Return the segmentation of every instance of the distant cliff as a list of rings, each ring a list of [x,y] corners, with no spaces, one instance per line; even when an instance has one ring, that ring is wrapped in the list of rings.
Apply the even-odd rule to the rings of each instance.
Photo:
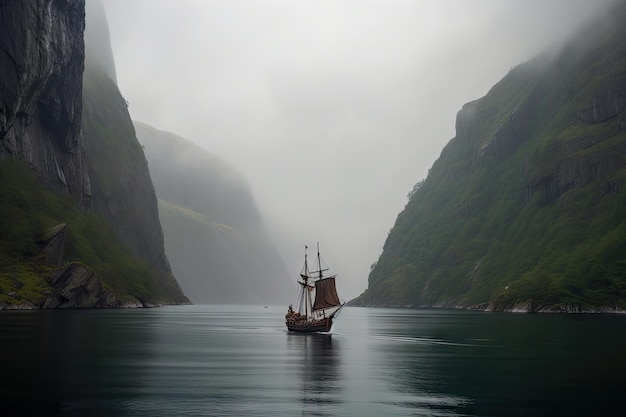
[[[83,32],[85,28],[84,0],[26,0],[0,2],[0,180],[3,184],[0,195],[0,308],[56,308],[136,306],[188,302],[173,277],[164,253],[163,238],[158,219],[156,199],[143,153],[135,137],[125,103],[113,81],[99,63],[85,66]],[[86,87],[83,91],[83,70]]]
[[[563,49],[544,54],[513,69],[482,98],[465,105],[457,116],[455,137],[446,146],[424,180],[418,183],[388,236],[382,254],[370,273],[368,288],[352,305],[455,307],[515,311],[613,311],[626,309],[626,113],[626,2],[622,1],[606,19],[589,25]]]
[[[293,279],[289,279],[287,271],[264,226],[248,185],[241,175],[224,161],[188,140],[135,121],[138,139],[144,147],[159,200],[159,213],[165,236],[165,247],[176,276],[185,293],[196,303],[255,303],[259,304],[284,303],[292,297],[296,290]]]

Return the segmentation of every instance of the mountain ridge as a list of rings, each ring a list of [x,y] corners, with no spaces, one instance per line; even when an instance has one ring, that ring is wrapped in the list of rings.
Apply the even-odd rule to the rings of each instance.
[[[367,290],[350,303],[354,305],[458,307],[503,311],[622,311],[626,309],[626,263],[620,254],[626,249],[624,214],[626,199],[623,186],[626,180],[626,116],[624,110],[626,83],[626,32],[621,23],[626,15],[626,2],[621,1],[606,20],[592,22],[559,51],[551,51],[514,68],[483,97],[466,104],[456,115],[456,135],[444,148],[425,179],[416,185],[405,208],[399,215],[385,242],[383,252],[370,273]]]

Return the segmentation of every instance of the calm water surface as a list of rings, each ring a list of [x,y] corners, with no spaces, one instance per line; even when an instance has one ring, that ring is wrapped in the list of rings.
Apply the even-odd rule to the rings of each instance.
[[[289,334],[283,324],[284,307],[184,306],[151,309],[121,310],[0,312],[0,344],[1,370],[0,415],[89,416],[555,416],[626,416],[626,315],[521,315],[439,310],[345,308],[334,327],[332,336]]]

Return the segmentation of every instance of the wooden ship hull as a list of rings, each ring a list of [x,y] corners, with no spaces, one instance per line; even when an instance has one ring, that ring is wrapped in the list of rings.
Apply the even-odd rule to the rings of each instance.
[[[295,332],[306,333],[326,332],[330,332],[332,325],[332,318],[326,318],[319,320],[306,320],[286,319],[286,325],[289,331]]]
[[[329,276],[324,274],[327,268],[322,268],[322,264],[319,252],[319,245],[318,243],[317,260],[317,270],[311,272],[308,267],[306,249],[305,245],[305,260],[303,270],[300,275],[301,280],[297,281],[300,285],[300,293],[296,311],[290,305],[285,317],[287,329],[290,331],[304,333],[330,332],[333,324],[333,320],[339,313],[344,304],[339,298],[336,288],[335,281],[336,275]],[[314,300],[310,297],[314,296]]]

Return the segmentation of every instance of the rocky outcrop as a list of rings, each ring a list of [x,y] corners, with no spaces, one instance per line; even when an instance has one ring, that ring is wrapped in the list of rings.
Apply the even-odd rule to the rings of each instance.
[[[104,286],[101,280],[93,270],[85,265],[78,263],[70,263],[52,272],[47,276],[46,281],[49,286],[40,300],[15,300],[11,302],[0,300],[0,310],[60,309],[85,308],[126,308],[149,307],[155,306],[149,302],[145,304],[133,297],[121,298]],[[14,293],[9,293],[10,297],[19,297]]]
[[[571,189],[584,187],[626,166],[626,161],[624,157],[626,149],[617,152],[605,153],[598,153],[586,156],[573,156],[555,162],[548,174],[540,177],[530,177],[527,182],[525,193],[525,200],[530,201],[537,193],[541,193],[554,200]],[[618,194],[624,184],[623,181],[607,181],[605,190],[614,194]]]
[[[115,294],[110,291],[103,288],[102,284],[96,273],[85,265],[73,263],[52,273],[49,279],[50,284],[52,288],[52,294],[43,300],[41,307],[45,309],[54,308],[90,308],[121,307],[122,304]],[[136,305],[141,307],[141,303],[137,302]]]
[[[583,109],[578,112],[578,118],[583,122],[588,124],[601,123],[614,118],[624,111],[626,102],[626,75],[621,74],[610,80],[600,91],[599,90]]]
[[[504,307],[491,304],[487,305],[482,308],[473,308],[473,310],[477,310],[514,313],[597,313],[601,314],[612,313],[626,313],[625,310],[616,305],[612,306],[595,306],[567,303],[562,303],[546,305],[540,305],[531,300],[516,302],[513,306]]]
[[[43,283],[45,289],[41,298],[36,299],[20,297],[15,291],[11,291],[7,294],[11,302],[0,300],[0,309],[24,309],[87,308],[151,307],[158,303],[143,302],[132,296],[121,298],[105,286],[96,272],[91,268],[79,262],[71,262],[61,266],[66,239],[67,225],[63,223],[50,229],[42,239],[38,242],[41,248],[41,254],[34,257],[30,260],[36,267],[40,275],[44,276]],[[16,284],[18,288],[22,284]]]
[[[84,55],[83,33],[84,29],[84,0],[8,0],[0,3],[0,158],[17,158],[28,162],[42,183],[52,190],[71,193],[83,207],[89,205],[90,183],[86,168],[86,160],[81,138],[82,82]]]
[[[626,112],[622,111],[610,117],[618,119],[617,131],[613,131],[608,134],[577,136],[566,141],[560,143],[554,152],[560,156],[550,163],[543,171],[543,175],[532,175],[528,177],[525,192],[525,201],[530,201],[538,192],[551,199],[555,199],[571,189],[584,187],[596,181],[609,177],[613,173],[626,167],[626,143],[602,143],[607,139],[611,140],[615,134],[624,129],[621,124],[626,125]],[[615,194],[619,193],[623,184],[622,180],[609,179],[606,183],[606,191]]]

